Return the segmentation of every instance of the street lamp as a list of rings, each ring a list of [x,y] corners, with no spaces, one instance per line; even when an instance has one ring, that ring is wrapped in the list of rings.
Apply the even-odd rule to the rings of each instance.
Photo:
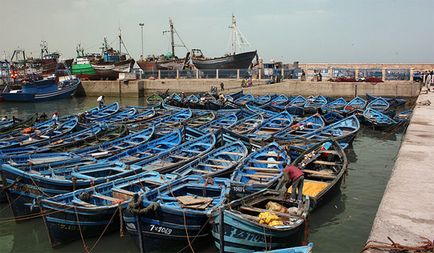
[[[139,23],[139,25],[141,29],[141,52],[142,58],[144,54],[143,39],[143,31],[144,23]]]

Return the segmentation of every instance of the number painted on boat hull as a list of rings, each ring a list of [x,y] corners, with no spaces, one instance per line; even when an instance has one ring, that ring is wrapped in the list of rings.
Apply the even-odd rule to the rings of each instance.
[[[168,235],[172,234],[172,229],[160,226],[153,225],[149,225],[149,230],[150,232],[154,232]]]

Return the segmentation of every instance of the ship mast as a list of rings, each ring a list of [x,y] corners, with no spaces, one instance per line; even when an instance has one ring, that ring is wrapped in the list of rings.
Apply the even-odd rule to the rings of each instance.
[[[171,44],[171,48],[172,58],[175,58],[175,47],[182,47],[186,48],[187,51],[189,51],[185,44],[182,40],[174,27],[174,26],[173,22],[171,18],[169,18],[169,30],[163,31],[163,34],[168,33],[170,33]],[[175,33],[180,41],[181,41],[182,45],[176,45],[175,42],[174,37]]]
[[[230,38],[232,55],[237,53],[237,51],[241,50],[245,47],[249,46],[250,44],[238,28],[235,16],[233,14],[232,17],[232,22],[230,26],[229,27],[231,30],[231,36]]]

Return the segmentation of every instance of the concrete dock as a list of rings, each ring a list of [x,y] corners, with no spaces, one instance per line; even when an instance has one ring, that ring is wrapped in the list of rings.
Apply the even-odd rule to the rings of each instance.
[[[378,83],[356,82],[329,82],[325,81],[321,82],[292,80],[284,80],[283,82],[272,84],[266,84],[266,80],[253,80],[253,86],[248,88],[243,88],[246,93],[250,93],[254,95],[274,94],[297,95],[307,96],[312,95],[320,95],[336,97],[346,97],[350,98],[359,95],[364,97],[367,93],[377,96],[383,96],[416,97],[419,93],[420,87],[420,83],[409,81],[387,81]],[[98,96],[102,95],[114,97],[145,97],[157,92],[164,92],[167,90],[178,93],[182,92],[189,93],[208,92],[214,85],[220,92],[220,83],[224,83],[226,93],[237,91],[241,89],[241,80],[233,79],[159,79],[157,80],[146,80],[118,81],[82,81],[82,84],[76,94],[80,96]]]
[[[387,237],[389,237],[396,243],[412,246],[419,246],[424,239],[434,241],[434,92],[426,94],[421,94],[418,98],[417,102],[422,102],[428,100],[432,103],[430,106],[420,105],[416,105],[412,118],[402,143],[394,168],[375,218],[371,233],[368,241],[375,241],[379,242],[390,243]],[[369,249],[364,252],[385,252],[373,249]]]

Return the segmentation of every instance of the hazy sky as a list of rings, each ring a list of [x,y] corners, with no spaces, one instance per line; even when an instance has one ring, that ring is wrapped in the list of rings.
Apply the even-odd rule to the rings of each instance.
[[[9,56],[16,47],[24,48],[28,54],[38,55],[40,40],[47,40],[50,50],[58,50],[66,57],[74,57],[77,44],[81,43],[87,52],[98,52],[104,36],[108,37],[109,42],[115,41],[120,25],[126,46],[132,56],[137,59],[141,53],[141,39],[139,23],[144,22],[144,47],[145,55],[169,52],[169,36],[161,33],[168,28],[168,19],[171,17],[179,34],[189,48],[201,48],[206,56],[220,56],[229,51],[229,28],[232,13],[236,16],[239,28],[251,44],[251,49],[257,49],[260,56],[266,61],[272,59],[285,61],[346,63],[350,62],[419,63],[434,63],[434,0],[240,0],[49,0],[0,0],[1,15],[0,30],[1,35],[0,44],[1,59],[5,51]],[[180,47],[177,51],[177,56],[184,56],[186,51]],[[118,48],[117,41],[111,45]]]

